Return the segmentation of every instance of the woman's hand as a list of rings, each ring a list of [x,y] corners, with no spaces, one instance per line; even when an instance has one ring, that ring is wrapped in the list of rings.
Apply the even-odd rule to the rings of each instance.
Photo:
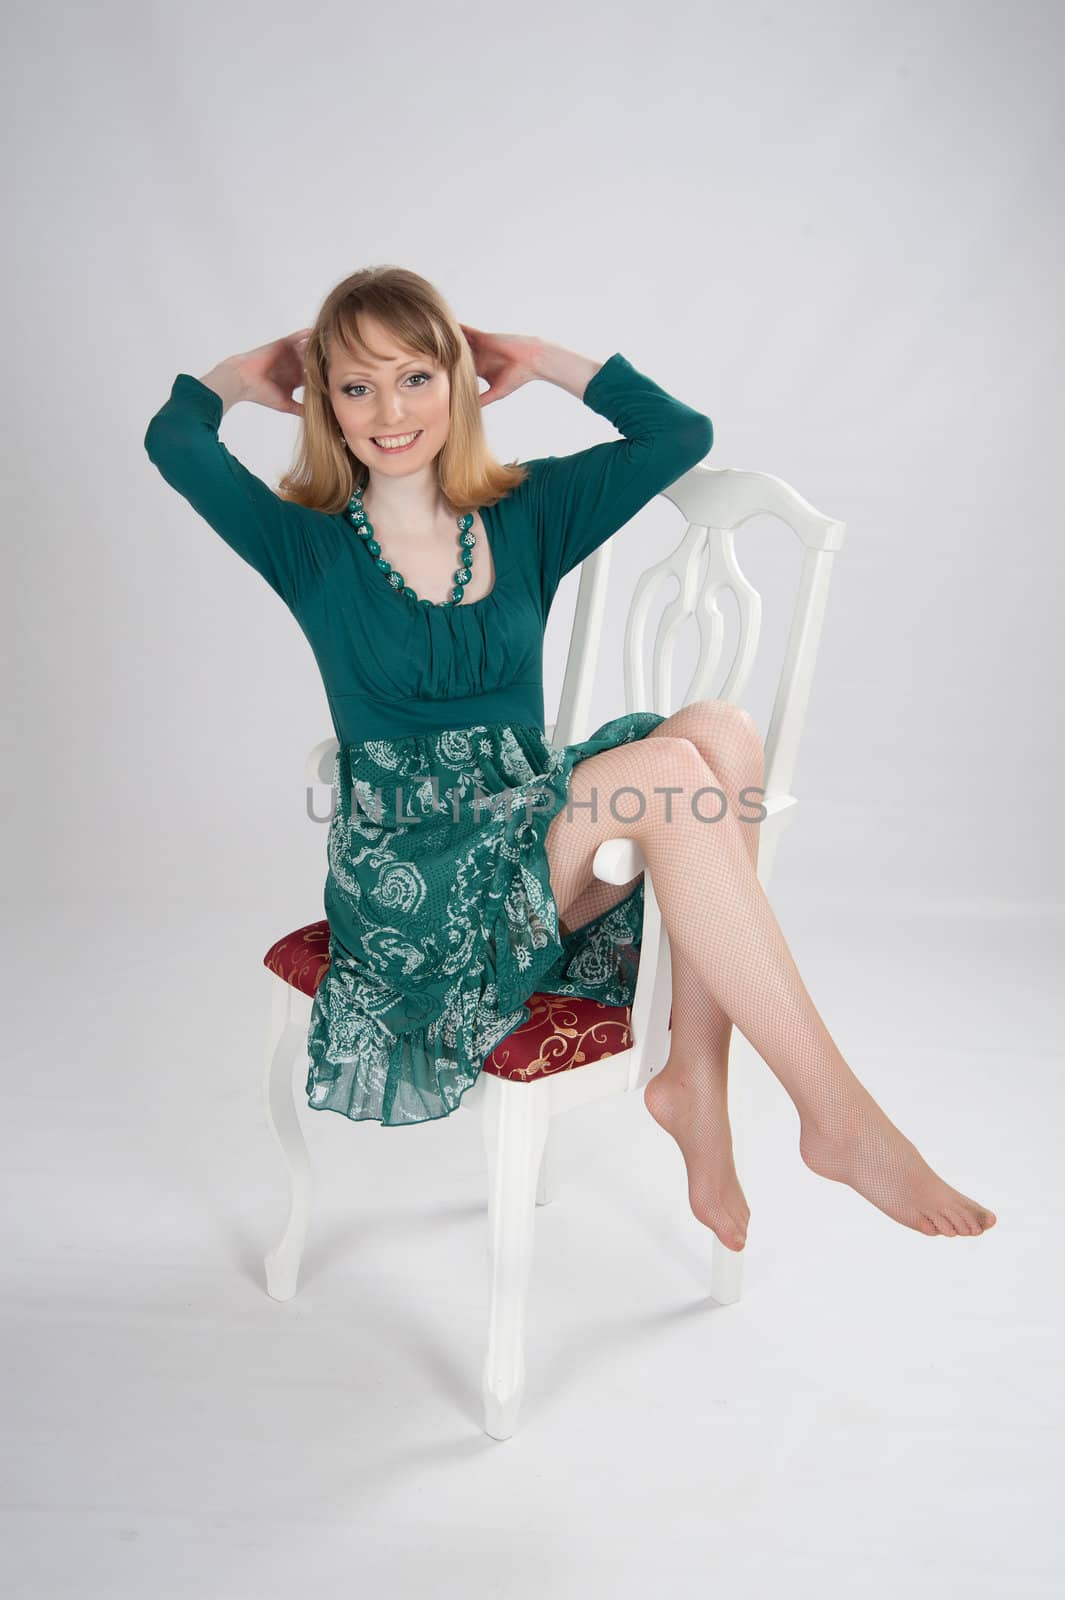
[[[478,396],[482,407],[510,394],[525,383],[537,377],[537,364],[544,343],[541,339],[530,336],[488,333],[459,323],[470,347],[477,374],[488,382],[490,387]]]
[[[305,384],[304,353],[312,328],[306,328],[240,355],[232,357],[229,362],[239,374],[244,386],[243,398],[283,412],[303,416],[303,404],[293,399],[293,391]]]

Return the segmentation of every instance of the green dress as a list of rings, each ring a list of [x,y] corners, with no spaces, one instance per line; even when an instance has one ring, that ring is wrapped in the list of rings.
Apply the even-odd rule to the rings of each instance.
[[[331,961],[314,998],[308,1037],[308,1105],[391,1127],[451,1114],[495,1045],[532,1015],[526,1000],[537,991],[631,1005],[638,965],[643,906],[643,875],[625,898],[595,919],[561,936],[544,841],[553,816],[566,805],[571,771],[589,755],[643,737],[664,718],[650,711],[611,718],[585,740],[559,747],[544,738],[542,644],[550,607],[560,580],[710,450],[711,420],[668,394],[617,351],[596,371],[581,398],[624,436],[571,454],[530,459],[526,479],[504,499],[480,509],[496,572],[493,589],[479,601],[428,607],[396,592],[343,513],[328,514],[285,501],[237,460],[218,439],[223,400],[195,377],[181,372],[147,430],[144,448],[164,478],[283,599],[307,638],[319,666],[338,743],[324,900]]]

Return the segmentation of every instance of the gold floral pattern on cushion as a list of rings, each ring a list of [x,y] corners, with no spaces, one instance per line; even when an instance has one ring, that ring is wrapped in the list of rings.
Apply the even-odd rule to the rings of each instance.
[[[325,973],[330,966],[329,945],[330,928],[326,919],[305,926],[285,935],[273,944],[264,956],[264,965],[284,981],[313,998]]]
[[[483,1062],[484,1071],[510,1080],[531,1081],[615,1055],[631,1047],[630,1007],[609,1005],[587,998],[534,993],[526,1001],[532,1015],[496,1045]],[[285,982],[313,997],[329,965],[329,923],[324,920],[301,927],[277,940],[265,954],[264,965]]]
[[[526,1000],[532,1015],[496,1045],[483,1062],[483,1071],[512,1080],[531,1081],[615,1055],[631,1047],[630,1007],[608,1005],[587,998],[535,993]]]

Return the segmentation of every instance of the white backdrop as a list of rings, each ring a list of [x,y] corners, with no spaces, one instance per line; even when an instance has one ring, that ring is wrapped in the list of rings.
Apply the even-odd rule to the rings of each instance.
[[[540,7],[536,32],[497,7],[305,9],[191,5],[34,8],[23,17],[8,70],[17,177],[6,410],[15,731],[20,773],[7,871],[13,899],[115,899],[146,909],[255,895],[267,862],[270,901],[281,909],[322,865],[324,830],[303,823],[302,751],[331,730],[314,659],[286,607],[156,475],[141,441],[177,370],[200,376],[220,359],[310,322],[328,287],[359,265],[391,261],[422,271],[473,325],[541,334],[601,360],[617,349],[716,423],[711,462],[769,469],[846,525],[799,774],[802,845],[782,852],[781,870],[843,893],[968,911],[1060,910],[1060,877],[1047,869],[1060,742],[1051,736],[1061,661],[1052,465],[1061,425],[1060,213],[1051,202],[1060,125],[1046,8],[1021,6],[1007,27],[991,5],[673,8],[668,32],[633,4],[573,30],[561,5]],[[562,391],[537,383],[485,412],[500,457],[565,452],[613,435],[610,425]],[[291,456],[297,421],[247,404],[225,416],[221,436],[252,469],[274,483]],[[623,603],[645,547],[635,524],[616,539],[612,588]],[[605,661],[594,706],[597,720],[623,709]],[[574,576],[552,614],[552,640],[573,603]],[[548,717],[561,675],[548,651]],[[667,507],[661,537],[681,532]]]
[[[283,1194],[257,1100],[265,947],[284,930],[322,916],[326,829],[306,820],[303,757],[332,728],[312,653],[284,604],[163,481],[144,454],[143,433],[179,370],[201,377],[221,358],[309,324],[329,287],[358,266],[396,262],[436,282],[464,323],[543,336],[602,361],[615,350],[714,421],[711,463],[770,470],[845,524],[796,785],[801,811],[781,850],[770,894],[813,995],[856,1068],[944,1175],[1000,1212],[997,1238],[929,1249],[799,1168],[790,1108],[765,1072],[765,1138],[743,1171],[750,1198],[764,1177],[760,1248],[790,1236],[793,1196],[773,1187],[783,1165],[822,1229],[844,1216],[841,1252],[879,1288],[885,1253],[915,1300],[953,1274],[964,1302],[1002,1291],[1009,1210],[1045,1216],[1060,1090],[1056,979],[1063,905],[1059,834],[1062,544],[1056,494],[1062,420],[1062,12],[1051,3],[725,4],[499,5],[45,4],[18,10],[3,71],[8,191],[6,445],[8,769],[4,862],[13,1007],[6,1083],[15,1229],[28,1350],[61,1333],[54,1308],[89,1303],[91,1235],[120,1280],[134,1258],[145,1304],[198,1196],[172,1312],[210,1303],[237,1263],[248,1307]],[[499,459],[566,452],[615,435],[606,422],[558,388],[534,383],[484,414]],[[368,1159],[412,1176],[453,1159],[439,1127],[402,1140],[338,1120],[310,1132],[338,1186]],[[225,416],[220,435],[243,463],[274,484],[294,449],[297,420],[245,404]],[[615,539],[610,595],[622,609],[650,546],[680,538],[679,515],[657,502]],[[640,1127],[663,1171],[662,1218],[689,1223],[693,1257],[709,1250],[658,1130]],[[98,1525],[72,1530],[54,1506],[8,1558],[58,1561],[49,1528],[88,1557]],[[544,686],[553,718],[577,579],[569,577],[552,613]],[[919,1594],[920,1551],[961,1561],[948,1529],[911,1536],[892,1573]],[[740,543],[768,582],[796,557],[787,539],[761,522]],[[161,1524],[136,1576],[157,1594],[186,1592]],[[448,1426],[473,1440],[480,1321],[454,1362],[472,1386]],[[151,1451],[134,1426],[134,1444],[98,1504],[127,1504]],[[41,1508],[64,1451],[28,1412]],[[603,656],[590,727],[622,711],[616,659]],[[190,1565],[187,1593],[272,1594],[264,1569],[208,1591]],[[82,1586],[55,1565],[48,1594],[119,1593],[114,1576]],[[67,1499],[84,1499],[96,1435],[89,1423]],[[478,1203],[477,1131],[464,1130],[462,1181]],[[584,1378],[551,1417],[566,1449]],[[570,1137],[597,1160],[598,1125],[575,1120]],[[976,1588],[988,1553],[973,1552],[970,1594],[1043,1591]],[[343,1237],[357,1189],[331,1197]],[[446,1297],[419,1326],[427,1340],[447,1317]],[[218,1288],[197,1278],[219,1243]],[[1029,1527],[1035,1578],[1050,1558]],[[979,1493],[967,1483],[969,1527],[980,1527]]]

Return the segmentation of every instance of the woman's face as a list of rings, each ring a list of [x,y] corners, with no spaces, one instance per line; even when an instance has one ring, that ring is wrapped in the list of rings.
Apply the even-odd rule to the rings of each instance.
[[[367,344],[379,353],[384,351],[384,359],[356,359],[343,349],[329,353],[329,391],[337,421],[353,454],[373,471],[398,478],[425,468],[436,456],[447,438],[449,423],[449,382],[447,370],[431,359],[400,346],[383,324],[366,313],[359,317],[359,332]],[[401,447],[389,447],[388,440],[403,435]],[[418,435],[409,445],[406,435]]]

